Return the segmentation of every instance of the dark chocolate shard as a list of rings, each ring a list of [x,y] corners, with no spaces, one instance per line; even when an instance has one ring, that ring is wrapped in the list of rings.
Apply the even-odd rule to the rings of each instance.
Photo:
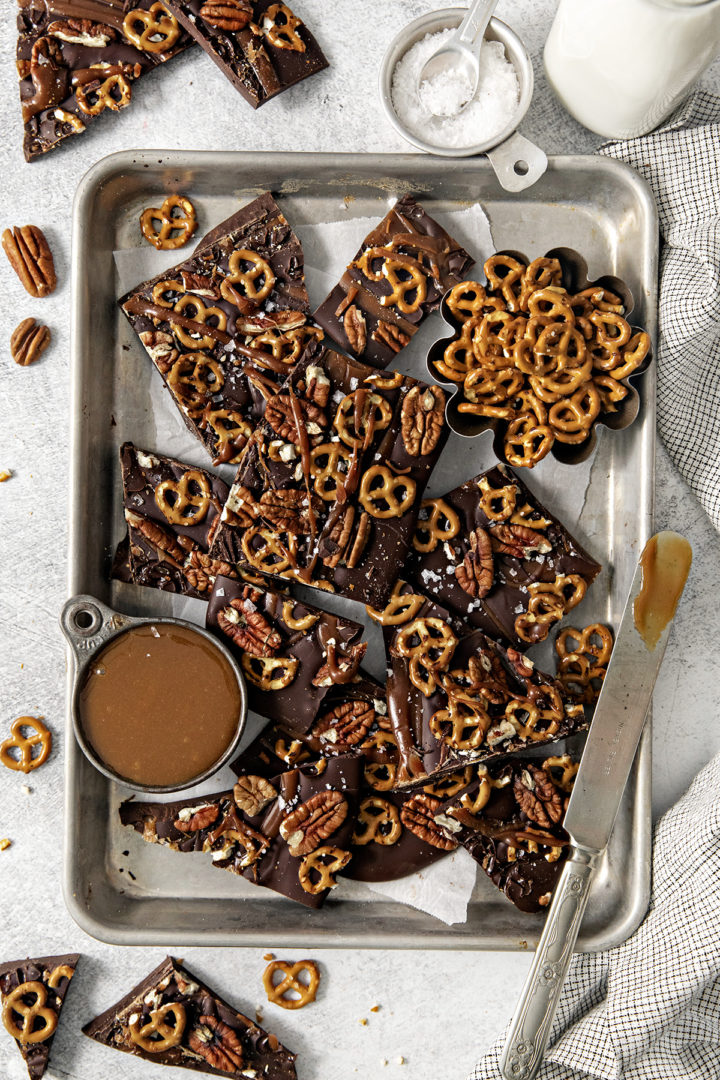
[[[220,479],[208,472],[162,455],[143,450],[127,442],[120,449],[124,514],[129,534],[119,545],[113,565],[113,578],[207,600],[217,574],[233,575],[232,567],[209,558],[208,552],[230,489]]]
[[[437,820],[450,836],[465,847],[497,887],[522,911],[534,912],[546,910],[568,853],[569,839],[562,825],[578,764],[569,754],[539,760],[514,756],[507,764],[477,768],[478,775],[472,785],[446,802]]]
[[[328,63],[313,35],[303,21],[284,3],[266,0],[167,0],[168,5],[179,21],[244,98],[255,108],[308,77],[328,67]]]
[[[54,149],[67,138],[81,134],[103,114],[116,113],[130,105],[137,80],[190,46],[193,41],[163,3],[150,0],[19,0],[17,57],[20,97],[25,130],[24,149],[26,160],[31,161]]]
[[[601,568],[552,512],[543,506],[511,468],[499,464],[440,497],[426,501],[421,509],[406,574],[422,592],[468,620],[470,624],[523,650],[545,639],[564,614],[580,602]],[[478,586],[479,542],[486,546],[490,567],[487,590]]]
[[[83,1027],[84,1034],[101,1044],[161,1065],[182,1067],[209,1074],[244,1080],[249,1077],[261,1077],[265,1080],[296,1080],[295,1055],[281,1044],[275,1036],[238,1011],[172,956],[168,958],[119,1001]]]
[[[263,420],[244,454],[211,551],[212,556],[255,573],[262,572],[334,592],[374,607],[383,606],[405,561],[425,485],[446,440],[443,391],[397,372],[383,373],[315,342],[311,344],[285,383],[268,399]]]
[[[304,282],[302,246],[271,195],[265,192],[211,231],[188,258],[171,269],[137,286],[119,302],[167,387],[188,429],[204,446],[216,464],[238,462],[259,419],[263,416],[267,401],[299,358],[308,342],[323,337],[323,332],[307,322],[309,304]]]
[[[336,877],[349,862],[363,762],[357,757],[344,756],[286,771],[258,785],[259,776],[249,775],[254,783],[239,781],[234,790],[203,798],[196,797],[169,803],[146,803],[130,800],[120,806],[121,823],[134,828],[147,842],[162,844],[182,853],[202,851],[210,856],[215,867],[235,873],[311,908],[320,907],[337,883]]]
[[[385,626],[384,634],[391,665],[387,689],[388,710],[399,752],[397,786],[417,786],[469,764],[484,762],[498,756],[558,741],[589,726],[583,707],[574,701],[559,681],[539,670],[517,650],[507,649],[477,629],[468,635],[464,624],[446,609],[427,600],[414,617],[399,626]]]
[[[338,284],[315,313],[315,319],[342,348],[375,367],[387,367],[410,340],[426,315],[437,309],[446,291],[463,280],[474,260],[426,211],[411,195],[404,195],[366,238]]]
[[[276,590],[270,582],[259,580],[258,585],[219,576],[215,581],[207,609],[206,626],[238,656],[246,681],[250,708],[292,732],[307,732],[324,700],[333,687],[350,683],[355,679],[367,646],[361,639],[364,631],[362,624],[298,601]]]
[[[25,1061],[31,1080],[39,1080],[47,1069],[51,1048],[66,994],[80,958],[79,954],[68,954],[0,963],[0,1000],[2,1004],[4,1026],[13,1038]],[[32,1035],[37,1041],[27,1041]]]

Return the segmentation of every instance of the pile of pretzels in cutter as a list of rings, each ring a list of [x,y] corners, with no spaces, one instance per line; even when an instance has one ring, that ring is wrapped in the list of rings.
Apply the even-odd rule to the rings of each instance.
[[[563,286],[563,266],[558,258],[545,255],[527,264],[513,255],[497,252],[484,263],[486,286],[472,280],[459,283],[446,295],[445,306],[460,330],[441,352],[430,356],[437,377],[463,387],[458,412],[497,422],[502,434],[503,456],[510,465],[531,468],[548,454],[556,442],[577,445],[586,442],[598,417],[614,413],[631,391],[623,381],[647,362],[651,345],[649,334],[628,324],[623,299],[602,283],[591,284],[574,293]]]

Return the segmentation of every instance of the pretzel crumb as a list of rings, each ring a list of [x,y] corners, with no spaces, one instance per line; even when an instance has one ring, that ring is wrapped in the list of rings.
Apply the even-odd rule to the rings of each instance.
[[[360,1018],[359,1023],[363,1026],[367,1026],[368,1022],[367,1018]]]
[[[27,785],[22,785],[21,788],[22,793],[26,795],[30,795],[32,792],[32,788],[31,788]]]
[[[12,846],[12,842],[9,838],[0,839],[0,851],[4,851]]]
[[[10,479],[13,474],[11,470],[2,470],[0,473],[0,482],[4,482]]]
[[[406,1060],[405,1060],[404,1056],[400,1055],[397,1059],[397,1064],[402,1065],[406,1064]]]
[[[265,954],[264,953],[263,960],[267,962],[271,961],[275,959],[275,954],[271,952],[269,952]]]
[[[375,1004],[377,1005],[373,1005],[370,1009],[370,1012],[375,1013],[377,1013],[380,1009],[380,1005]]]

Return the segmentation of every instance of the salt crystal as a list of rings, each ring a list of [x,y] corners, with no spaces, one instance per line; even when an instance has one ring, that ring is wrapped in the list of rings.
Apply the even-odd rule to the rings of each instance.
[[[519,87],[515,69],[506,57],[502,43],[495,41],[485,41],[480,54],[478,87],[473,98],[459,115],[451,115],[467,95],[463,76],[455,72],[448,72],[426,81],[418,93],[418,79],[425,62],[456,33],[450,28],[435,34],[428,35],[412,47],[399,61],[393,73],[392,92],[393,105],[400,121],[411,133],[436,146],[464,148],[493,142],[516,112],[519,100]],[[444,115],[433,115],[436,110]]]

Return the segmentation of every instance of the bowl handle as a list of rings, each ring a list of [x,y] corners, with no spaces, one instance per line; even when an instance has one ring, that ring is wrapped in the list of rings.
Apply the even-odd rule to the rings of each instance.
[[[121,614],[114,611],[91,595],[77,595],[66,602],[60,616],[60,626],[73,652],[78,663],[86,659],[108,640],[121,631],[134,625],[139,620]]]
[[[531,186],[545,173],[548,163],[547,155],[542,149],[519,133],[515,132],[500,144],[487,152],[487,156],[502,187],[509,192],[519,192]]]

